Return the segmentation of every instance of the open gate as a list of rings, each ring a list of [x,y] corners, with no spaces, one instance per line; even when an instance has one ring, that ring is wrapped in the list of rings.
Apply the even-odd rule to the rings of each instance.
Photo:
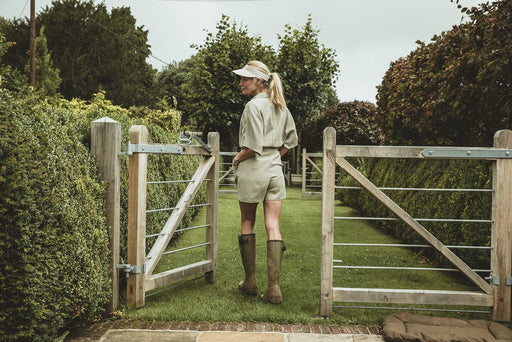
[[[306,149],[307,148],[303,148],[302,157],[302,200],[309,196],[321,196],[321,189],[322,167],[321,163],[322,159],[322,153],[308,153]]]
[[[217,243],[219,164],[219,133],[209,133],[208,138],[208,145],[147,145],[148,132],[146,126],[133,126],[130,130],[130,142],[128,146],[129,164],[128,223],[127,260],[129,264],[120,266],[127,268],[127,298],[130,304],[137,308],[145,305],[145,297],[147,292],[186,279],[205,273],[207,281],[214,282],[216,278],[217,262]],[[186,181],[188,185],[172,212],[153,245],[150,251],[146,254],[146,212],[147,157],[151,153],[166,154],[195,155],[204,157],[191,179]],[[155,269],[160,259],[164,253],[186,211],[191,204],[200,187],[206,181],[207,194],[206,213],[206,242],[197,246],[206,246],[206,251],[204,260],[174,269],[168,270],[155,274]]]
[[[512,214],[512,131],[500,131],[496,133],[494,148],[407,147],[371,146],[336,146],[336,131],[332,128],[325,128],[324,133],[324,141],[322,183],[322,247],[320,315],[327,316],[332,314],[332,302],[423,304],[458,305],[492,307],[493,319],[500,321],[509,321],[511,312],[512,258],[511,248]],[[493,194],[491,264],[492,271],[490,284],[478,274],[418,222],[357,170],[345,158],[348,157],[379,158],[469,159],[493,160]],[[456,291],[356,288],[342,288],[333,286],[334,211],[335,180],[335,170],[337,164],[395,214],[400,219],[417,232],[425,241],[439,252],[479,289],[477,291]]]

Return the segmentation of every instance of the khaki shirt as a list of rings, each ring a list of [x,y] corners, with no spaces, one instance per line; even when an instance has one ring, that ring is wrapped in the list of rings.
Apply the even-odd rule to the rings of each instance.
[[[288,108],[281,110],[271,102],[269,95],[265,92],[261,92],[252,98],[246,105],[240,121],[239,140],[239,145],[250,149],[261,155],[264,148],[279,148],[283,146],[288,149],[295,147],[298,143],[296,128],[293,118]]]

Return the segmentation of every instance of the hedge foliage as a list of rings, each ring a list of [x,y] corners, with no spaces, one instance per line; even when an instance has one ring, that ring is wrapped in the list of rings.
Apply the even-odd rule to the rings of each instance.
[[[469,14],[469,21],[437,36],[428,44],[419,42],[419,47],[407,56],[392,63],[378,89],[377,102],[379,111],[376,120],[384,134],[384,145],[419,145],[492,146],[494,133],[498,130],[512,128],[512,108],[510,99],[512,95],[512,1],[507,0],[484,4],[462,11]],[[382,160],[355,160],[356,165],[378,186],[387,187],[454,188],[491,188],[492,180],[490,163],[481,161],[438,161]],[[490,193],[449,192],[419,192],[391,191],[388,195],[416,218],[491,219],[492,199]],[[425,222],[424,226],[434,233],[444,244],[489,246],[490,240],[490,223],[437,223]],[[368,216],[384,217],[390,215],[389,211],[376,201],[365,190],[359,193],[345,192],[337,194],[341,200],[357,208]],[[406,242],[422,242],[418,235],[402,224],[391,222],[380,222],[380,227]],[[460,255],[470,266],[487,268],[489,264],[489,253],[455,249],[455,253]],[[338,181],[343,184],[354,184],[343,173]],[[430,255],[438,261],[444,261],[439,257]]]
[[[469,9],[464,9],[469,15],[469,21],[432,38],[432,43],[426,44],[418,41],[419,47],[407,56],[392,63],[378,88],[377,103],[380,113],[377,119],[385,134],[388,143],[394,144],[491,146],[494,133],[498,130],[512,126],[512,23],[512,0],[503,0],[485,4]]]
[[[322,151],[323,131],[325,127],[333,127],[336,131],[336,141],[338,145],[346,144],[367,145],[375,145],[381,142],[382,138],[382,134],[380,129],[376,122],[377,108],[373,103],[362,101],[353,101],[340,103],[321,113],[312,117],[307,121],[302,143],[310,151]]]
[[[424,160],[402,159],[354,159],[351,160],[366,177],[379,187],[410,188],[467,189],[492,189],[491,176],[492,172],[490,162],[459,160]],[[492,212],[492,198],[490,192],[404,191],[397,190],[393,191],[384,191],[388,196],[412,216],[416,218],[439,219],[463,219],[490,220]],[[490,223],[430,222],[419,222],[436,236],[443,244],[450,245],[490,246],[491,230]],[[397,217],[391,211],[366,190],[338,190],[337,198],[369,217]],[[425,244],[424,240],[411,228],[401,221],[376,221],[380,229],[404,242],[415,244]],[[453,252],[474,268],[489,268],[490,256],[489,251],[470,249],[454,249]],[[345,172],[340,172],[339,185],[360,185]],[[443,258],[431,249],[417,251],[434,261],[445,262]]]
[[[2,90],[0,94],[0,205],[1,216],[0,225],[0,335],[6,341],[49,341],[63,334],[66,329],[78,323],[100,317],[110,296],[108,232],[104,212],[105,186],[97,179],[95,162],[90,153],[90,121],[106,116],[121,122],[123,138],[127,137],[132,124],[146,124],[150,133],[151,141],[173,143],[177,142],[177,133],[171,133],[147,119],[136,118],[135,111],[113,106],[100,94],[90,103],[79,101],[60,101],[51,103],[31,96],[19,97]],[[176,161],[160,158],[150,158],[149,179],[190,178],[198,161],[190,159]],[[178,189],[150,189],[148,209],[151,206],[164,207],[179,197]],[[127,158],[123,158],[122,176],[122,250],[125,255],[127,183]],[[153,116],[172,116],[179,121],[179,113],[172,111],[166,113],[156,111]],[[150,227],[159,225],[165,219],[161,217],[148,217]],[[191,209],[186,218],[191,219],[193,213]]]
[[[47,340],[59,334],[63,327],[77,320],[92,319],[100,314],[109,294],[109,282],[108,267],[102,266],[108,258],[108,236],[103,208],[104,186],[97,180],[95,164],[86,147],[73,135],[74,130],[58,121],[59,113],[48,107],[44,108],[33,99],[17,100],[2,92],[0,96],[1,133],[0,138],[1,150],[0,187],[1,195],[0,250],[1,256],[0,289],[0,333],[8,340]]]
[[[165,110],[150,110],[144,107],[134,107],[127,109],[112,105],[110,101],[106,100],[103,93],[98,93],[90,104],[86,102],[78,100],[60,102],[59,106],[75,113],[82,113],[79,119],[83,120],[80,126],[82,130],[78,133],[85,145],[90,146],[90,122],[103,117],[108,117],[121,123],[122,137],[122,150],[126,148],[129,137],[129,128],[134,125],[145,125],[148,129],[148,143],[177,143],[179,138],[179,127],[181,120],[181,113],[173,109]],[[148,181],[177,180],[191,179],[200,160],[199,157],[166,156],[150,155],[148,159]],[[187,185],[185,182],[180,184],[156,185],[147,185],[147,210],[174,207]],[[126,261],[126,254],[128,190],[128,158],[122,158],[121,167],[121,262]],[[165,212],[147,214],[147,234],[157,233],[164,225],[170,213]],[[187,225],[193,217],[197,211],[191,208],[185,214],[182,224]],[[193,203],[205,203],[205,189],[201,189],[195,199]],[[147,248],[149,248],[152,241],[148,241]]]

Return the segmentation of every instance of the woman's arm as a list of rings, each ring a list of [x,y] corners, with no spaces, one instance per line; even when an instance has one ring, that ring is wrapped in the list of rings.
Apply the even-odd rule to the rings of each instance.
[[[257,153],[256,152],[248,148],[246,148],[244,147],[235,157],[233,160],[233,163],[235,167],[238,167],[238,164],[243,161],[250,158],[255,157],[253,156]]]

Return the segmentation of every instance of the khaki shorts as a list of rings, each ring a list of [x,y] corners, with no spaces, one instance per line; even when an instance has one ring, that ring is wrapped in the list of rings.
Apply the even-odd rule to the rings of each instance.
[[[281,200],[286,198],[286,192],[284,176],[282,172],[282,164],[280,155],[278,150],[274,148],[264,148],[261,155],[257,154],[253,157],[240,162],[236,171],[236,182],[239,202],[256,203],[266,200]]]

